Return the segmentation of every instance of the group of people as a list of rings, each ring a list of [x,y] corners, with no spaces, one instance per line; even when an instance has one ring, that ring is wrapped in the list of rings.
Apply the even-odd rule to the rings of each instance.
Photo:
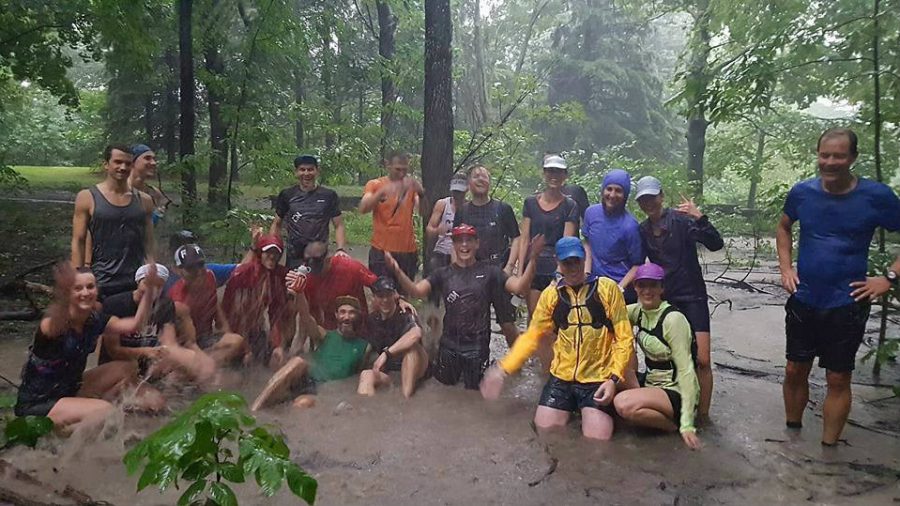
[[[155,261],[154,224],[164,219],[165,195],[148,184],[157,170],[153,150],[143,146],[111,146],[104,152],[105,181],[78,194],[74,212],[71,264],[58,268],[55,301],[39,326],[24,372],[16,413],[48,415],[61,428],[105,414],[120,393],[140,384],[127,401],[137,409],[160,410],[165,403],[153,380],[207,382],[222,368],[256,363],[274,372],[251,409],[287,400],[302,408],[314,404],[317,383],[357,376],[359,394],[369,396],[398,379],[403,396],[410,397],[425,378],[480,391],[486,399],[498,398],[506,377],[517,371],[536,353],[549,374],[533,420],[540,430],[566,425],[572,413],[580,413],[584,436],[604,440],[611,438],[617,417],[631,424],[680,433],[688,448],[700,448],[696,427],[708,417],[714,384],[710,364],[710,314],[696,243],[714,251],[724,247],[720,234],[690,198],[668,209],[660,180],[648,175],[635,182],[635,200],[647,219],[640,223],[625,207],[632,192],[631,175],[615,168],[605,175],[597,204],[590,205],[582,188],[568,184],[566,159],[553,153],[542,158],[543,190],[525,199],[520,221],[509,204],[493,198],[490,169],[480,164],[450,179],[449,196],[430,205],[422,184],[409,174],[409,155],[389,152],[384,163],[388,175],[368,182],[357,210],[372,214],[372,234],[367,266],[349,257],[338,194],[319,184],[320,166],[315,156],[301,155],[293,162],[298,183],[282,191],[274,201],[275,218],[268,230],[253,229],[253,246],[239,264],[212,264],[189,230],[171,235],[169,267]],[[900,230],[900,201],[889,187],[852,174],[858,143],[852,130],[831,129],[822,134],[817,147],[819,176],[797,184],[788,195],[776,234],[783,285],[792,294],[786,305],[787,361],[784,394],[787,427],[799,429],[809,395],[807,378],[816,355],[827,372],[828,388],[824,410],[823,444],[835,445],[850,409],[850,377],[868,316],[868,302],[897,285],[900,259],[882,276],[866,278],[868,245],[876,227]],[[437,350],[429,356],[412,298],[429,299],[445,308]],[[425,247],[432,251],[421,279],[413,214],[427,220]],[[492,315],[511,349],[492,366],[490,353]],[[515,295],[526,300],[528,329],[520,334]],[[800,221],[798,269],[792,267],[792,223]],[[86,358],[101,341],[100,366],[85,372]]]

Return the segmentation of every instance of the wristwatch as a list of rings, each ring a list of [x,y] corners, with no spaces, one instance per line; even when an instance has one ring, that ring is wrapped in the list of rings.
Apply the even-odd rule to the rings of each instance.
[[[382,353],[386,355],[387,360],[389,361],[393,358],[392,355],[389,350],[389,346],[388,348],[387,346],[382,349]]]
[[[889,269],[886,273],[885,276],[890,283],[893,287],[897,287],[900,282],[900,277],[898,277],[898,273],[894,271]]]
[[[613,374],[612,374],[609,379],[611,381],[615,384],[618,384],[620,380],[620,379],[617,375]]]

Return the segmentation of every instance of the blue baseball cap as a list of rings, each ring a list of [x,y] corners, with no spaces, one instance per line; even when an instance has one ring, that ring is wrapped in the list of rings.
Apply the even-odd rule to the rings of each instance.
[[[567,236],[557,240],[555,247],[557,260],[562,261],[574,257],[585,259],[586,256],[584,247],[580,239],[571,236]]]

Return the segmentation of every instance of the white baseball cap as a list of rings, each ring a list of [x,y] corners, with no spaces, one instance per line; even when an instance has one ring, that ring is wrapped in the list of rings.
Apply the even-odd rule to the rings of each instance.
[[[564,158],[560,156],[556,155],[550,155],[545,158],[542,167],[545,168],[553,168],[567,170],[567,164]]]

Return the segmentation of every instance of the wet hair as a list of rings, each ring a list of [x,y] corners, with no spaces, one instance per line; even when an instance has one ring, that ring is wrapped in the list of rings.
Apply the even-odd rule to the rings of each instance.
[[[297,156],[294,160],[294,167],[296,168],[302,165],[312,165],[318,168],[318,160],[314,155],[302,154],[304,155]]]
[[[390,150],[385,154],[384,161],[389,164],[395,160],[405,161],[409,161],[410,157],[409,153],[401,150]]]
[[[476,170],[481,169],[485,170],[488,174],[490,177],[490,171],[487,167],[482,164],[472,164],[466,171],[466,177],[471,178]]]
[[[855,132],[848,128],[829,128],[822,133],[817,142],[817,151],[820,149],[822,141],[825,140],[841,137],[846,137],[849,142],[850,154],[854,156],[854,157],[858,155],[858,138]]]
[[[131,148],[124,144],[110,144],[105,147],[103,151],[102,157],[105,162],[109,162],[113,151],[116,150],[129,154],[132,154]]]

